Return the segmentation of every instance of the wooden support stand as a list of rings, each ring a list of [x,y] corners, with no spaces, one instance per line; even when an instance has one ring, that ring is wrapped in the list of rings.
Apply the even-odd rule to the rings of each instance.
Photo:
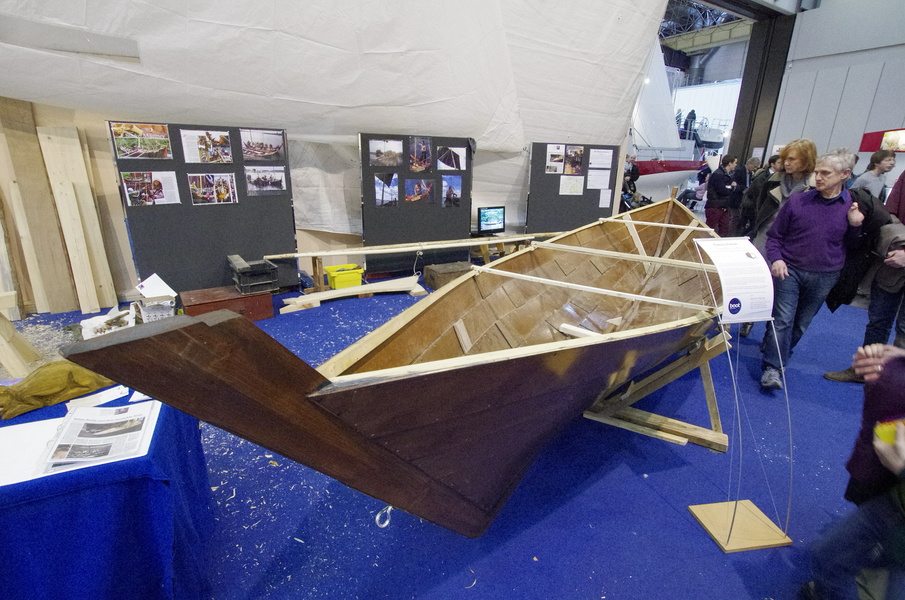
[[[687,354],[638,382],[631,382],[627,391],[623,393],[599,398],[583,415],[587,418],[683,446],[689,442],[703,446],[719,452],[725,452],[728,448],[728,436],[723,432],[708,361],[727,350],[727,345],[723,336],[719,334],[705,340]],[[700,369],[711,425],[709,429],[630,407],[637,401],[696,368]]]
[[[742,500],[689,506],[689,510],[702,526],[725,553],[777,547],[791,545],[793,541],[749,500]]]

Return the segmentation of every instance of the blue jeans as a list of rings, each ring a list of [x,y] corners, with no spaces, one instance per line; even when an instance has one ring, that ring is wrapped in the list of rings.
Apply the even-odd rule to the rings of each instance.
[[[886,292],[874,282],[871,288],[871,293],[868,311],[869,321],[865,331],[864,345],[875,343],[887,344],[894,319],[896,324],[896,331],[895,340],[897,347],[905,343],[905,305],[902,301],[905,288],[897,293]]]
[[[905,600],[905,566],[890,556],[889,549],[900,543],[905,532],[905,517],[886,493],[858,506],[856,510],[833,525],[830,529],[816,544],[812,552],[812,571],[818,597],[822,600],[855,600],[859,599],[856,577],[863,568],[889,568],[889,578],[886,600]]]
[[[769,367],[779,369],[787,363],[792,350],[796,346],[838,279],[840,272],[813,272],[788,266],[789,275],[784,279],[774,278],[773,326],[767,325],[767,333],[764,339],[762,369]],[[777,353],[777,339],[779,348]]]

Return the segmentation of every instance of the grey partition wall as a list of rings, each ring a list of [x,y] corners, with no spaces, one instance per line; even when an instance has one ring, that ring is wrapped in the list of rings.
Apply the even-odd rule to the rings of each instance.
[[[234,282],[226,256],[237,254],[247,261],[260,260],[264,255],[296,252],[296,243],[285,131],[221,126],[116,122],[110,121],[110,127],[129,234],[139,278],[143,279],[156,273],[177,292],[230,285]],[[284,287],[298,284],[298,271],[294,261],[278,265],[278,286]]]
[[[621,194],[621,185],[617,186],[616,177],[619,146],[564,143],[532,143],[526,225],[526,233],[550,233],[573,229],[614,213]]]
[[[359,137],[361,164],[363,246],[371,246],[469,238],[470,233],[473,139],[438,136],[360,133]],[[410,271],[428,264],[465,260],[469,255],[468,248],[404,254],[376,254],[367,256],[366,262],[368,273]]]

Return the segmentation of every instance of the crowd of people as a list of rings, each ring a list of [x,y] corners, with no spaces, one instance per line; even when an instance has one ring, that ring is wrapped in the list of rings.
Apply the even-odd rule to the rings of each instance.
[[[740,165],[737,156],[722,156],[718,169],[699,178],[699,186],[682,196],[687,205],[705,198],[705,223],[721,236],[747,236],[764,257],[773,277],[774,299],[772,318],[763,337],[760,385],[764,391],[781,390],[785,384],[784,372],[794,349],[824,302],[831,311],[859,299],[867,304],[868,318],[862,346],[854,350],[853,364],[839,371],[829,371],[823,376],[830,381],[865,384],[862,425],[846,468],[851,476],[844,497],[855,505],[853,511],[837,522],[811,550],[813,580],[802,586],[798,596],[806,600],[859,599],[859,574],[867,567],[881,567],[886,575],[886,599],[905,598],[905,425],[898,423],[893,443],[875,437],[875,424],[905,418],[905,223],[905,173],[900,175],[886,198],[886,176],[895,166],[895,154],[887,149],[874,152],[864,173],[854,177],[857,156],[848,150],[835,150],[818,156],[814,142],[802,138],[788,143],[761,168],[757,158]],[[744,323],[738,331],[742,337],[750,335],[752,323]],[[895,324],[894,341],[888,343]]]

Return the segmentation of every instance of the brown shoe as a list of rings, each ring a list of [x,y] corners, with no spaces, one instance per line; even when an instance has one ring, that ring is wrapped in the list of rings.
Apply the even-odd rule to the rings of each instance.
[[[857,383],[864,383],[864,379],[862,375],[856,374],[852,366],[844,370],[824,373],[824,378],[831,381]]]

